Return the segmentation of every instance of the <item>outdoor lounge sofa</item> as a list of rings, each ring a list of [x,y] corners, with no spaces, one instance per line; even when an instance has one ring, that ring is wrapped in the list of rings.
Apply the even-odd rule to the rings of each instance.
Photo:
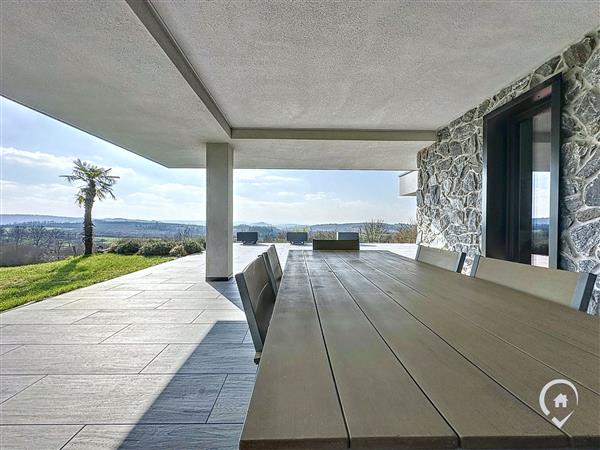
[[[359,241],[359,233],[357,232],[337,232],[337,240],[354,240]]]
[[[257,243],[258,239],[258,232],[248,231],[246,232],[238,232],[237,235],[237,242],[241,242],[245,245],[253,245]]]
[[[297,245],[303,245],[307,240],[308,242],[308,233],[306,232],[287,232],[286,236],[286,240],[292,244]]]

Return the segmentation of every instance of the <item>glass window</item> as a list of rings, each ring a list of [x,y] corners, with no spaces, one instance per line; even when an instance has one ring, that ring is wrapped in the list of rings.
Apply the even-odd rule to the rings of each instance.
[[[531,214],[532,221],[531,226],[531,264],[536,266],[549,267],[549,234],[550,212],[550,165],[551,149],[550,140],[551,118],[550,109],[533,116],[532,174],[531,181],[532,185]]]

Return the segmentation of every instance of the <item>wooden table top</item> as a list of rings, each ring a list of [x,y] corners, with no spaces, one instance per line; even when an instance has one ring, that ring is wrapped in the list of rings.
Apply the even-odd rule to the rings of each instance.
[[[434,448],[600,448],[600,319],[495,284],[437,268],[385,251],[348,252],[292,250],[289,254],[240,442],[240,449]],[[569,380],[578,391],[577,406],[564,410],[552,404],[555,385],[545,396],[551,413],[546,416],[539,405],[540,390],[554,379]],[[551,421],[554,413],[560,421],[571,410],[573,414],[560,429]]]

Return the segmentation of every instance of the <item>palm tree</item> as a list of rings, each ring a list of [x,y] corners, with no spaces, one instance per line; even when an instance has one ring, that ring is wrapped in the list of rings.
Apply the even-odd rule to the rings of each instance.
[[[109,196],[116,200],[116,198],[111,188],[119,177],[110,175],[111,168],[105,169],[77,159],[73,163],[74,165],[72,175],[60,175],[71,183],[80,182],[85,183],[80,186],[75,198],[78,205],[84,207],[84,235],[83,239],[85,251],[84,255],[91,255],[93,247],[93,233],[92,210],[95,199],[102,200]]]

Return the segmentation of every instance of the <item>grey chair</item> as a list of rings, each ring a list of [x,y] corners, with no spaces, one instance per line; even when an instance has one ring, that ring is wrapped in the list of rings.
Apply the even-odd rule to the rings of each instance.
[[[250,332],[256,353],[254,360],[258,365],[275,303],[275,293],[270,281],[267,269],[267,263],[263,253],[247,266],[242,272],[235,275],[236,282],[239,290]]]
[[[312,242],[313,246],[313,250],[360,250],[360,245],[358,240],[314,240],[314,238]]]
[[[472,267],[470,276],[506,286],[522,292],[564,305],[583,312],[587,311],[596,279],[596,275],[585,273],[580,273],[540,267],[480,256],[475,256]]]
[[[337,232],[337,239],[340,240],[359,240],[359,233],[357,232]]]
[[[279,287],[283,273],[276,249],[275,245],[270,245],[266,252],[264,253],[268,274],[276,296],[277,295]]]
[[[461,252],[457,252],[419,245],[415,259],[420,262],[423,262],[441,268],[459,273],[461,273],[464,265],[466,254]]]

